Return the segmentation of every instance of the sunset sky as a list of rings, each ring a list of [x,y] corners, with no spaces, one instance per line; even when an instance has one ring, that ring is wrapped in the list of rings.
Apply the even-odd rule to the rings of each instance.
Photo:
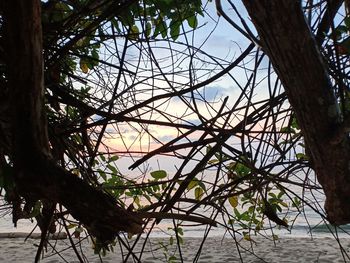
[[[179,73],[172,77],[170,73],[172,69],[176,71],[182,70],[186,72],[190,64],[188,56],[192,53],[184,47],[186,42],[201,50],[196,53],[193,65],[198,83],[214,75],[222,69],[212,61],[204,52],[213,57],[225,67],[235,60],[248,45],[248,41],[221,17],[217,15],[214,2],[208,4],[207,11],[204,17],[198,16],[198,29],[191,33],[187,33],[186,37],[180,36],[178,40],[179,44],[173,43],[173,50],[169,50],[167,42],[158,41],[151,43],[153,54],[162,68],[169,73],[169,81],[186,86],[188,82],[188,73]],[[103,142],[110,147],[110,151],[119,152],[121,157],[117,162],[120,170],[129,173],[127,167],[134,162],[131,158],[122,157],[124,152],[129,151],[134,152],[135,159],[139,156],[137,152],[145,153],[160,147],[160,142],[165,143],[178,136],[180,132],[174,128],[163,126],[151,125],[145,126],[144,124],[119,122],[108,126],[106,130],[111,133]],[[225,76],[198,91],[207,101],[211,101],[211,108],[197,100],[196,105],[203,118],[211,119],[222,105],[224,97],[228,96],[227,108],[231,108],[236,101],[241,91],[236,83],[243,85],[247,82],[248,72],[238,66],[230,72],[232,77]],[[160,121],[166,121],[170,118],[179,123],[176,119],[181,117],[181,120],[193,124],[201,124],[199,118],[185,103],[178,98],[169,100],[158,101],[152,106],[161,112],[168,114],[167,118],[155,112],[146,113],[147,109],[140,110],[138,114],[143,113],[142,118]],[[134,100],[144,100],[156,95],[163,93],[165,89],[169,89],[169,83],[160,77],[147,80],[135,86],[138,91],[145,91],[134,94],[132,99],[127,93],[119,98],[121,110],[133,106]],[[175,166],[182,162],[178,159],[164,156],[156,156],[149,161],[149,168],[153,170],[162,169],[170,171],[176,170]],[[262,70],[261,74],[257,74],[257,82],[253,95],[253,101],[259,101],[268,97],[267,91],[264,85],[266,71]],[[140,52],[137,47],[130,47],[126,56],[128,70],[135,71]],[[222,7],[235,22],[239,21],[236,14],[227,6]],[[150,75],[145,71],[137,71],[136,78],[138,82]],[[188,138],[195,140],[203,133],[194,131]],[[238,115],[231,119],[231,125],[235,125],[240,119]],[[247,16],[244,8],[240,6],[241,15],[245,20]],[[144,68],[150,68],[146,60],[141,62]],[[117,63],[118,59],[111,57],[109,61]],[[157,87],[150,93],[150,86]],[[186,101],[193,106],[190,97]],[[190,30],[185,21],[185,30]],[[249,68],[249,60],[247,60],[245,66]],[[245,106],[245,99],[239,105]],[[166,58],[175,57],[174,61]],[[128,81],[136,82],[131,77]],[[111,80],[110,86],[114,84]]]

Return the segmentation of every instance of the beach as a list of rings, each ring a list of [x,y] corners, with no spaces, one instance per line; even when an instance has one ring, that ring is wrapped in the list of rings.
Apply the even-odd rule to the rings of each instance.
[[[346,238],[340,240],[343,248],[343,255],[336,240],[329,237],[321,238],[299,237],[295,238],[283,237],[274,242],[260,237],[253,238],[254,242],[243,240],[238,242],[239,249],[243,262],[320,262],[324,263],[345,262],[350,262],[346,254],[350,254],[350,239]],[[198,262],[242,262],[238,253],[237,246],[233,240],[229,238],[210,237],[205,240]],[[37,239],[28,239],[25,243],[23,238],[0,238],[0,262],[33,262],[36,251],[36,246],[41,241]],[[169,238],[152,238],[146,242],[145,248],[140,262],[150,263],[157,262],[166,262],[173,254],[177,259],[171,262],[181,262],[179,251],[173,246],[169,246],[166,251],[160,244],[169,244]],[[51,240],[48,246],[45,254],[41,262],[79,262],[74,254],[73,249],[67,249],[69,246],[68,238],[64,240]],[[193,262],[200,246],[202,238],[185,238],[183,246],[181,248],[182,262]],[[94,255],[91,242],[85,242],[77,246],[78,251],[83,251],[86,258],[86,262],[101,262],[98,255]],[[107,252],[106,256],[102,257],[103,262],[123,262],[122,254],[117,244],[114,248],[114,252]],[[140,245],[144,242],[140,242],[135,249],[135,256],[139,257]],[[128,262],[138,262],[129,258]],[[61,256],[57,255],[55,251],[60,251]]]

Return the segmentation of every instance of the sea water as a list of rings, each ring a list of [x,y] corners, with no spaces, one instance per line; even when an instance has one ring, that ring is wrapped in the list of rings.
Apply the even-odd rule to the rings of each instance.
[[[338,235],[342,237],[350,236],[350,225],[345,225],[335,228],[322,219],[321,216],[316,213],[310,208],[305,208],[304,215],[300,214],[295,220],[294,222],[289,222],[291,225],[289,229],[282,227],[275,227],[271,230],[260,231],[262,232],[259,234],[268,235],[274,235],[282,237],[284,236],[289,237],[333,237],[334,235]],[[0,232],[24,232],[28,233],[34,230],[34,232],[40,232],[40,231],[35,222],[28,219],[19,220],[16,227],[13,226],[11,215],[6,215],[0,218]],[[209,232],[207,226],[200,225],[202,226],[182,226],[185,237],[203,237],[208,232],[208,237],[221,237],[230,236],[224,227],[219,226],[217,227],[211,227]],[[175,233],[171,230],[174,226],[172,220],[162,220],[159,225],[156,225],[153,229],[150,234],[151,237],[169,237]],[[294,218],[297,214],[295,211],[288,214],[288,218]],[[148,230],[146,230],[144,235],[147,235]],[[238,230],[238,225],[234,225]],[[250,233],[253,234],[254,230]]]
[[[294,237],[305,237],[309,236],[318,237],[331,237],[335,235],[338,235],[342,237],[350,237],[350,224],[341,226],[336,228],[327,223],[328,222],[321,217],[324,217],[324,213],[323,208],[325,197],[322,191],[303,191],[303,189],[291,186],[292,191],[296,193],[302,191],[304,194],[304,200],[308,200],[308,204],[302,207],[302,212],[296,210],[298,209],[291,209],[286,213],[284,210],[280,215],[281,218],[286,217],[290,226],[288,229],[272,225],[272,229],[259,232],[264,235],[272,235]],[[13,226],[11,214],[7,214],[0,217],[0,232],[26,232],[28,233],[34,230],[34,232],[40,232],[40,229],[36,225],[35,221],[27,219],[22,219],[17,222],[17,227]],[[208,226],[198,225],[196,226],[181,226],[186,237],[202,237],[208,233],[208,237],[230,236],[224,226],[211,227],[209,232],[208,230]],[[174,225],[172,220],[163,220],[150,231],[146,228],[144,236],[149,232],[151,237],[167,237],[174,234]],[[209,209],[201,208],[195,212],[210,217]],[[227,203],[226,210],[233,213],[233,208]],[[216,218],[217,222],[224,223],[220,215]],[[232,225],[236,230],[240,227],[236,224]],[[269,221],[265,220],[265,225],[269,225]],[[3,205],[3,200],[0,200],[0,206]],[[320,214],[315,212],[315,210],[320,211]],[[254,230],[249,233],[254,235]],[[188,225],[191,223],[184,223],[184,225]]]

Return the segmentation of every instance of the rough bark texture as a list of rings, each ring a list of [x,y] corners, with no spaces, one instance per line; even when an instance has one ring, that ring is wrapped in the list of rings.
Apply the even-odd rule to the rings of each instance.
[[[332,224],[344,224],[350,222],[350,149],[348,137],[345,132],[337,144],[332,143],[332,136],[340,126],[340,116],[335,97],[331,88],[330,80],[315,40],[305,20],[299,1],[295,0],[243,0],[244,3],[261,39],[262,48],[269,57],[277,73],[283,84],[290,102],[294,110],[307,146],[310,151],[311,160],[318,179],[324,189],[326,196],[326,202],[325,207],[328,219]]]
[[[104,193],[96,189],[74,175],[57,166],[51,158],[48,140],[46,119],[43,101],[44,94],[43,75],[43,69],[40,0],[12,0],[4,2],[4,18],[6,30],[7,67],[8,71],[10,99],[12,119],[12,155],[15,171],[15,182],[20,194],[30,200],[46,199],[54,203],[58,202],[64,205],[74,217],[81,221],[91,233],[103,241],[113,240],[118,231],[137,233],[141,232],[142,221],[133,213],[117,206],[115,200]]]

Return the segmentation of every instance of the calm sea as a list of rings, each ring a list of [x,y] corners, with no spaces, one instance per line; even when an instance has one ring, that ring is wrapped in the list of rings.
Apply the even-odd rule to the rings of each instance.
[[[272,233],[279,236],[300,237],[312,236],[317,237],[330,237],[336,233],[344,238],[346,236],[350,237],[350,225],[343,225],[345,226],[335,228],[325,223],[318,214],[316,214],[311,208],[305,208],[305,216],[301,214],[295,220],[290,230],[274,228]],[[0,232],[31,232],[35,226],[35,224],[29,220],[20,220],[16,228],[13,226],[11,216],[9,215],[0,218]],[[165,237],[174,233],[173,231],[168,229],[173,227],[171,220],[163,220],[160,224],[153,229],[151,236],[154,237]],[[206,231],[206,227],[200,226],[193,226],[189,227],[183,226],[184,234],[185,237],[202,237]],[[226,232],[224,227],[212,227],[209,233],[209,236],[229,236]],[[291,221],[297,214],[296,212],[290,212],[288,217]],[[272,235],[271,230],[267,230],[261,234]],[[39,232],[38,227],[33,232]]]

